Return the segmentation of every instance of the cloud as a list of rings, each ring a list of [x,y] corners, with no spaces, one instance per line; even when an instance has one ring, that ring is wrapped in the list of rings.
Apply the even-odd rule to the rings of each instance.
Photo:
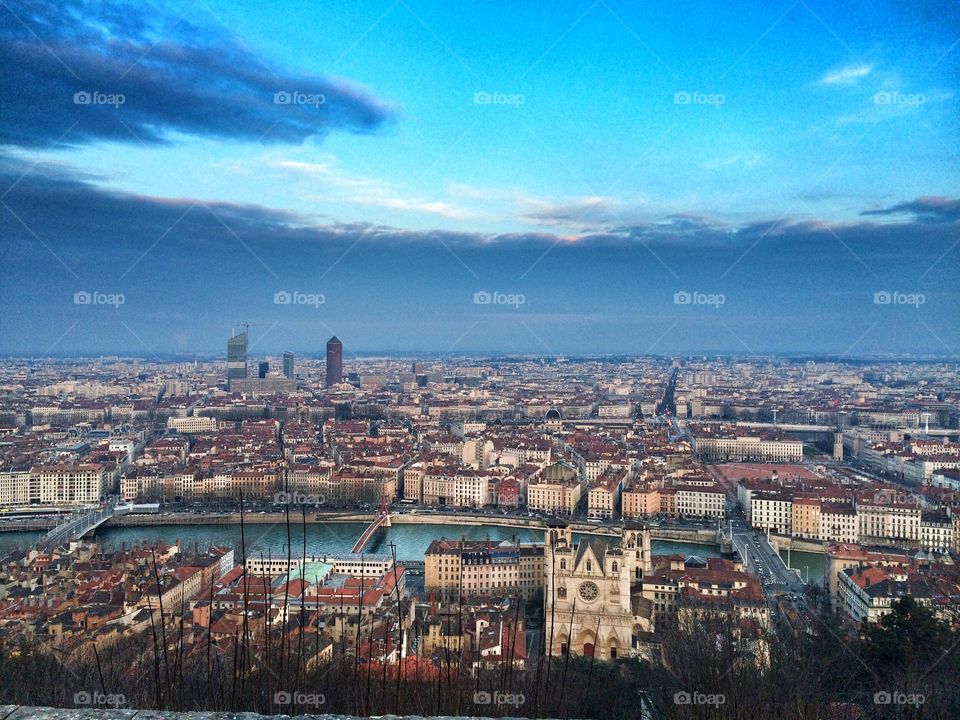
[[[11,212],[0,206],[0,238],[36,241],[13,214],[53,247],[63,244],[79,246],[98,245],[118,251],[148,245],[162,235],[165,243],[180,243],[191,256],[210,252],[213,259],[225,246],[237,250],[236,232],[251,242],[277,251],[300,244],[364,242],[391,248],[412,244],[435,245],[438,237],[452,247],[474,248],[564,245],[570,247],[639,245],[684,248],[748,247],[759,240],[800,243],[843,236],[852,242],[926,237],[939,225],[960,221],[960,198],[924,197],[862,212],[861,216],[892,216],[895,221],[880,224],[862,219],[835,223],[761,219],[735,224],[692,213],[675,213],[654,220],[627,225],[611,224],[604,229],[564,234],[549,231],[489,233],[443,229],[408,229],[364,223],[320,222],[314,217],[248,204],[147,196],[105,189],[93,177],[68,173],[62,163],[41,163],[35,166],[17,158],[0,155],[0,194]],[[441,202],[394,200],[402,208],[444,216],[458,216],[461,210]]]
[[[522,207],[519,219],[550,225],[566,225],[570,224],[581,225],[609,223],[615,221],[619,211],[620,202],[615,198],[599,196],[577,198],[556,202],[528,196],[519,199],[519,203]]]
[[[690,316],[681,316],[671,299],[679,287],[726,294],[733,331],[742,336],[740,318],[757,318],[756,337],[744,336],[752,348],[771,341],[783,349],[849,347],[849,338],[859,336],[878,287],[927,292],[936,333],[953,346],[957,333],[951,249],[956,240],[956,224],[916,220],[915,212],[953,213],[960,199],[918,199],[879,209],[893,215],[887,223],[864,217],[833,224],[764,219],[730,225],[692,214],[677,214],[634,225],[566,235],[550,231],[497,233],[401,228],[360,223],[322,223],[316,218],[247,204],[199,202],[189,198],[163,198],[108,190],[89,177],[66,174],[62,164],[31,164],[0,154],[0,255],[4,258],[5,282],[0,285],[0,352],[109,352],[201,348],[220,352],[229,323],[249,319],[283,349],[307,347],[333,329],[373,348],[449,348],[472,324],[470,295],[482,287],[526,294],[533,330],[560,352],[566,327],[559,314],[599,314],[617,318],[659,315],[658,320],[634,333],[619,320],[610,325],[590,320],[588,339],[566,340],[581,351],[610,346],[645,353],[651,341]],[[501,319],[487,317],[456,349],[502,348],[510,330]],[[81,289],[123,292],[129,301],[114,313],[89,313],[70,300]],[[272,301],[278,289],[322,293],[328,298],[321,315],[280,308]],[[882,348],[929,348],[942,354],[924,325],[891,330]],[[826,300],[816,290],[858,287],[865,306]],[[699,350],[718,349],[705,326],[677,328]],[[883,278],[879,287],[865,265]],[[180,312],[184,320],[160,316]],[[528,330],[510,320],[525,338]],[[784,321],[795,314],[801,323]]]
[[[367,90],[342,79],[287,71],[271,66],[214,20],[202,27],[139,3],[28,0],[0,6],[0,106],[0,144],[43,148],[58,141],[67,146],[103,141],[162,143],[173,133],[275,143],[296,143],[337,130],[372,132],[394,117],[394,109]]]
[[[829,71],[819,80],[818,84],[828,86],[847,86],[856,84],[862,78],[870,74],[872,70],[871,66],[864,64],[853,64],[842,68]]]
[[[407,191],[386,180],[353,174],[343,169],[335,157],[329,156],[319,162],[270,157],[258,162],[294,178],[299,182],[297,191],[303,199],[366,207],[377,207],[406,213],[430,215],[452,220],[467,220],[477,218],[475,213],[455,203],[425,198]]]
[[[960,221],[960,199],[937,196],[918,197],[913,201],[897,203],[889,207],[867,210],[860,214],[867,216],[886,216],[907,215],[911,216],[919,222],[938,223],[951,223]]]
[[[366,205],[401,211],[428,214],[437,216],[452,220],[467,220],[475,217],[471,212],[450,203],[439,201],[419,200],[397,197],[373,197],[362,195],[349,198],[348,202],[358,205]]]

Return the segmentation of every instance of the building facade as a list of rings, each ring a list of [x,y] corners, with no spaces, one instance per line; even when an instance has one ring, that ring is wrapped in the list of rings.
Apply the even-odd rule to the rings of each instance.
[[[326,367],[325,386],[329,388],[342,382],[343,380],[343,344],[335,335],[326,343]]]
[[[552,646],[548,649],[551,655],[575,654],[607,660],[628,656],[636,633],[650,631],[649,622],[634,612],[633,594],[644,576],[651,571],[650,533],[645,527],[633,525],[625,527],[619,543],[597,539],[573,541],[572,532],[564,524],[549,526],[546,532],[545,560],[546,584],[544,637]]]

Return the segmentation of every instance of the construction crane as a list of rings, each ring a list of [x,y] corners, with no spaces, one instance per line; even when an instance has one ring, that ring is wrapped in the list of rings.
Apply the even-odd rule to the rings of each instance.
[[[256,325],[245,321],[238,323],[243,329],[244,333],[248,333],[248,328]],[[231,335],[235,337],[235,330],[232,326],[231,331]]]

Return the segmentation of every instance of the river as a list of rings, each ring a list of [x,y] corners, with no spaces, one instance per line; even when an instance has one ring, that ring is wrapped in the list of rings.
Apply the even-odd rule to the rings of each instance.
[[[439,538],[509,540],[517,539],[523,542],[542,542],[543,530],[486,525],[397,524],[376,533],[364,550],[369,553],[391,553],[393,544],[399,560],[421,560],[431,541]],[[241,529],[239,525],[188,525],[100,528],[95,536],[109,549],[161,542],[174,544],[179,542],[185,548],[202,548],[226,544],[239,548],[241,543]],[[310,523],[306,529],[306,549],[308,554],[349,553],[366,525],[359,523]],[[244,527],[244,538],[250,555],[286,556],[287,551],[287,530],[284,524],[249,524]],[[718,546],[656,540],[651,544],[654,554],[675,553],[705,557],[719,557]],[[12,549],[29,547],[41,534],[34,532],[0,533],[0,554]],[[302,554],[304,539],[302,526],[292,525],[290,529],[290,542],[294,556]]]
[[[788,561],[788,552],[782,549],[780,556],[788,566],[799,571],[803,580],[809,584],[822,584],[825,572],[825,555],[821,553],[798,551],[790,551]]]

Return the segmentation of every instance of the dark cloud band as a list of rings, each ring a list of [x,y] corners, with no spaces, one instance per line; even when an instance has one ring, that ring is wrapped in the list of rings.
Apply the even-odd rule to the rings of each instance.
[[[391,107],[360,87],[327,77],[292,73],[269,66],[242,43],[212,22],[201,26],[191,21],[204,11],[197,5],[190,17],[181,18],[149,10],[145,4],[53,2],[42,0],[10,1],[0,4],[0,137],[0,144],[33,147],[86,144],[98,140],[153,143],[163,142],[171,132],[252,141],[295,143],[339,129],[355,132],[370,132],[393,118]]]

